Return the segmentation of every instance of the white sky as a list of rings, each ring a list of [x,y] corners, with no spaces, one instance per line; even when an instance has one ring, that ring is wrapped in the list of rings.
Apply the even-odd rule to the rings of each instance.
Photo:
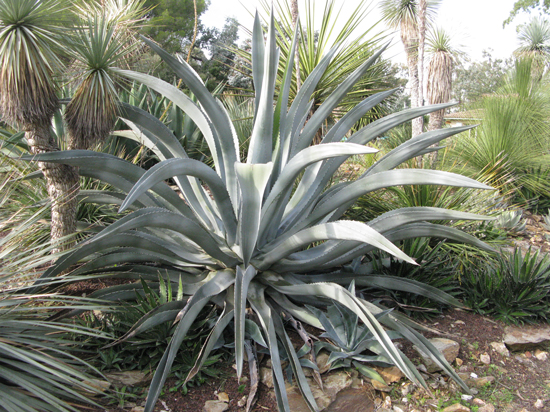
[[[481,60],[483,50],[492,49],[491,55],[496,58],[508,58],[517,47],[516,26],[528,20],[528,15],[519,16],[503,30],[502,23],[508,16],[513,5],[516,0],[442,0],[437,16],[436,25],[441,26],[453,37],[454,44],[469,55],[472,60]],[[222,29],[227,17],[233,17],[246,27],[251,29],[253,20],[249,11],[253,11],[257,7],[261,10],[260,2],[249,0],[211,0],[210,6],[202,18],[203,24],[208,27],[215,26]],[[393,47],[386,52],[386,56],[397,62],[405,62],[405,57],[398,33],[388,31],[393,34]],[[352,11],[360,4],[362,0],[345,0],[336,2],[337,7],[342,7],[340,21],[346,21]],[[370,10],[363,27],[371,26],[380,19],[377,0],[366,0]],[[309,0],[317,5],[317,13],[321,13],[326,0]],[[304,15],[306,0],[299,0],[300,15]],[[387,29],[384,24],[380,24],[377,32]],[[241,40],[245,37],[243,33]]]

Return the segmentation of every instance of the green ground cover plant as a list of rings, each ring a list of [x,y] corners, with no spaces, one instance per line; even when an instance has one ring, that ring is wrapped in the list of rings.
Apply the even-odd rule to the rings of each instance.
[[[516,247],[512,252],[502,252],[492,259],[477,263],[470,271],[465,271],[462,278],[462,289],[464,293],[464,300],[467,305],[482,314],[487,314],[509,323],[519,323],[534,322],[538,320],[548,320],[550,309],[549,295],[550,289],[550,260],[547,255],[542,255],[538,252],[524,251]]]

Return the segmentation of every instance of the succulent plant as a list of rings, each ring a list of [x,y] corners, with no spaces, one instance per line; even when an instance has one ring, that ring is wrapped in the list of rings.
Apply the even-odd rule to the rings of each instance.
[[[193,373],[198,370],[228,325],[233,325],[237,375],[242,376],[246,324],[256,322],[270,351],[277,403],[281,412],[289,410],[279,352],[282,344],[303,396],[312,411],[318,409],[282,320],[290,317],[323,330],[323,325],[307,305],[323,309],[335,302],[355,314],[379,345],[388,362],[398,366],[411,381],[426,387],[425,381],[408,359],[395,348],[386,328],[415,343],[468,391],[466,386],[437,350],[405,321],[393,313],[382,315],[385,310],[345,289],[354,281],[357,285],[413,290],[421,294],[434,294],[442,301],[453,298],[416,282],[394,278],[384,282],[383,276],[373,276],[372,265],[360,261],[367,252],[378,248],[412,264],[416,263],[392,243],[403,239],[436,236],[489,248],[482,242],[458,230],[426,221],[453,219],[484,219],[479,215],[430,207],[409,207],[391,211],[367,223],[339,220],[345,211],[359,197],[376,190],[398,185],[425,184],[490,189],[485,185],[460,175],[434,170],[396,169],[402,162],[433,150],[429,146],[469,128],[461,127],[428,132],[407,141],[384,156],[356,180],[331,186],[331,178],[348,156],[375,153],[366,144],[393,127],[449,105],[440,105],[411,109],[379,119],[342,140],[362,115],[396,91],[380,92],[364,100],[330,128],[319,145],[310,145],[317,131],[354,84],[379,57],[381,50],[350,75],[310,117],[311,94],[336,50],[330,50],[307,79],[291,104],[288,99],[294,56],[288,58],[283,82],[274,96],[278,54],[272,17],[265,44],[260,20],[256,17],[252,40],[255,95],[255,117],[246,162],[241,161],[235,129],[224,107],[211,95],[189,65],[145,40],[178,75],[197,99],[198,105],[172,85],[145,74],[118,69],[119,74],[145,85],[174,102],[195,122],[211,151],[214,168],[189,158],[173,134],[159,120],[128,104],[121,107],[121,116],[143,134],[143,143],[163,161],[146,171],[115,156],[87,151],[70,151],[41,155],[40,160],[78,165],[82,175],[98,178],[121,190],[93,200],[111,201],[134,212],[115,222],[62,258],[37,281],[32,290],[39,289],[42,280],[59,277],[59,284],[85,276],[115,276],[158,281],[158,272],[175,284],[182,282],[185,299],[159,306],[134,326],[125,337],[130,337],[154,325],[172,318],[178,325],[151,383],[145,411],[152,411],[182,342],[194,319],[210,301],[219,306],[220,313]],[[103,299],[130,299],[141,286],[137,283],[95,293]],[[179,188],[174,192],[164,181],[172,178]],[[62,273],[78,263],[84,263],[67,276]]]

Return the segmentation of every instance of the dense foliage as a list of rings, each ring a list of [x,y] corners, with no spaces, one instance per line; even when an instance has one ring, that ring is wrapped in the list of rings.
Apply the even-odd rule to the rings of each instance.
[[[455,174],[434,170],[396,169],[401,163],[429,150],[432,145],[466,128],[446,129],[423,134],[398,146],[371,166],[358,179],[331,186],[332,176],[349,156],[377,152],[364,145],[395,126],[445,106],[412,109],[381,118],[359,130],[344,142],[340,142],[361,116],[394,92],[378,92],[351,110],[323,136],[321,144],[310,146],[319,128],[355,84],[379,58],[380,50],[348,76],[310,117],[311,96],[338,49],[331,49],[307,78],[290,106],[288,102],[294,53],[289,53],[278,99],[274,100],[278,53],[273,20],[265,43],[260,21],[256,18],[252,42],[252,63],[256,93],[254,122],[246,163],[241,162],[237,137],[227,111],[215,100],[189,66],[151,43],[147,42],[177,74],[196,97],[201,107],[173,86],[148,75],[119,69],[118,74],[142,83],[168,98],[185,111],[200,129],[212,153],[214,169],[188,157],[180,143],[161,122],[135,107],[123,105],[122,116],[146,135],[145,144],[163,161],[146,171],[117,157],[88,151],[73,151],[44,154],[39,159],[78,165],[82,175],[100,179],[127,194],[120,209],[136,209],[85,242],[43,274],[30,291],[40,291],[42,283],[57,277],[60,284],[71,281],[63,272],[78,262],[84,263],[70,276],[112,276],[157,281],[160,273],[166,282],[182,283],[184,299],[163,303],[135,324],[123,341],[171,318],[178,322],[153,379],[145,409],[151,412],[182,343],[196,317],[210,301],[221,309],[200,357],[187,379],[197,373],[225,329],[232,325],[238,376],[242,373],[244,351],[250,335],[262,335],[271,355],[278,409],[289,410],[280,360],[284,352],[310,409],[317,408],[296,353],[285,330],[282,318],[290,316],[319,328],[324,326],[303,304],[325,307],[335,300],[356,315],[370,331],[385,362],[399,367],[409,379],[425,387],[423,378],[409,360],[396,350],[384,326],[417,344],[467,390],[460,378],[428,341],[388,311],[353,294],[340,285],[375,286],[381,278],[372,272],[372,265],[361,258],[368,252],[378,248],[414,265],[414,261],[392,243],[413,237],[430,236],[449,238],[487,248],[484,244],[452,227],[430,223],[426,220],[483,219],[478,215],[438,208],[408,207],[387,212],[367,224],[338,219],[358,197],[382,188],[412,184],[427,184],[489,189],[486,185]],[[97,292],[94,296],[106,299],[129,299],[145,287],[139,282]],[[456,303],[451,296],[419,283],[415,285],[417,292],[446,303]],[[402,290],[412,284],[405,279],[391,278],[384,287]],[[172,178],[184,199],[162,182]],[[376,377],[376,372],[364,366],[363,370]]]

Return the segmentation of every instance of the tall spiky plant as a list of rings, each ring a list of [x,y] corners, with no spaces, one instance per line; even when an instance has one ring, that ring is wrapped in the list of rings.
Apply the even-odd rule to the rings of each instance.
[[[289,100],[293,102],[298,90],[298,72],[302,83],[318,65],[327,51],[339,45],[346,45],[339,48],[313,93],[312,115],[340,84],[346,78],[366,60],[370,58],[382,44],[386,36],[380,31],[376,31],[377,25],[359,31],[371,9],[368,2],[360,3],[344,22],[341,17],[343,5],[339,5],[335,0],[314,1],[308,0],[305,5],[303,16],[298,25],[298,40],[293,55],[300,57],[294,61],[295,71],[289,93]],[[395,86],[387,80],[386,74],[388,66],[387,61],[380,59],[376,64],[372,65],[362,78],[358,80],[345,98],[341,101],[340,105],[327,120],[333,122],[358,104],[368,96]],[[295,28],[292,5],[288,0],[275,1],[276,18],[275,23],[278,33],[277,42],[281,55],[279,62],[277,84],[280,85],[284,80],[285,66],[291,54],[290,49]],[[380,105],[365,115],[363,120],[365,124],[387,114],[387,108]],[[264,0],[261,4],[268,16],[270,9],[270,3]],[[239,51],[240,55],[246,60],[251,61],[250,53]],[[316,7],[322,7],[321,18],[317,22],[316,15]],[[337,25],[342,25],[341,29],[337,32]]]
[[[547,168],[549,158],[547,149],[550,136],[546,120],[550,117],[550,102],[545,84],[533,74],[531,59],[517,60],[514,68],[508,75],[505,85],[494,94],[485,96],[481,104],[483,120],[475,135],[458,140],[455,150],[459,157],[473,173],[480,173],[485,176],[483,179],[501,190],[503,195],[512,195],[522,186],[534,192],[548,193],[549,186],[541,179],[529,172],[529,169]]]
[[[518,38],[520,45],[513,53],[519,58],[528,58],[532,60],[534,75],[540,78],[544,73],[550,61],[550,22],[543,18],[533,17],[530,22],[520,27],[518,34]]]
[[[430,58],[428,69],[427,96],[429,104],[445,103],[449,102],[452,90],[453,55],[457,53],[452,46],[450,36],[441,28],[435,28],[430,34],[427,41]],[[444,110],[431,113],[428,128],[429,131],[435,130],[441,128],[443,122]]]
[[[75,9],[81,21],[71,46],[70,52],[73,59],[71,74],[71,82],[76,85],[76,90],[65,111],[65,117],[70,134],[69,149],[85,149],[93,147],[95,143],[106,140],[113,128],[117,117],[117,106],[118,96],[117,79],[113,67],[127,65],[137,48],[136,31],[143,23],[143,18],[147,11],[142,0],[110,0],[103,4],[89,3]]]
[[[411,98],[411,107],[419,107],[423,105],[419,100],[419,91],[422,86],[419,82],[419,50],[419,31],[418,27],[419,23],[419,0],[382,0],[379,4],[383,18],[391,28],[400,29],[400,34],[407,58],[407,64],[409,72],[409,82]],[[428,0],[426,4],[425,17],[428,26],[441,0]],[[422,122],[420,118],[413,121],[413,137],[422,133]]]
[[[25,136],[32,152],[36,154],[58,151],[59,147],[50,134],[50,124],[53,115],[58,106],[57,88],[55,80],[55,73],[62,65],[55,51],[61,48],[62,37],[66,31],[62,24],[66,9],[65,2],[57,0],[5,0],[0,3],[0,87],[2,91],[0,98],[0,113],[3,120],[15,127],[25,131]],[[48,193],[52,202],[51,211],[51,240],[55,243],[74,232],[76,227],[75,215],[76,211],[78,187],[78,174],[74,166],[39,162],[39,166],[47,182]],[[60,243],[57,249],[62,250],[68,246]]]
[[[400,145],[370,167],[359,179],[331,186],[332,176],[348,157],[377,152],[364,145],[396,126],[445,106],[409,109],[372,122],[341,142],[355,122],[396,90],[391,90],[368,97],[330,128],[319,145],[311,145],[317,131],[354,85],[379,58],[381,49],[348,76],[310,117],[312,95],[338,49],[330,49],[307,78],[289,107],[288,101],[297,35],[295,31],[278,98],[274,98],[279,53],[272,13],[266,44],[258,15],[252,39],[254,82],[257,87],[254,122],[246,162],[241,161],[237,135],[227,112],[210,93],[189,65],[146,40],[147,44],[174,70],[199,101],[197,105],[177,88],[154,77],[121,69],[117,73],[142,83],[169,98],[190,116],[203,134],[213,156],[214,169],[190,158],[166,125],[129,104],[121,107],[121,115],[144,134],[147,147],[155,150],[162,162],[146,171],[117,157],[89,151],[71,151],[41,156],[41,160],[78,164],[83,175],[102,179],[128,195],[121,203],[121,192],[112,192],[113,201],[135,211],[109,226],[45,272],[29,291],[43,290],[43,282],[67,283],[72,278],[61,273],[78,262],[84,263],[71,274],[79,278],[87,275],[141,278],[158,288],[158,275],[182,287],[183,299],[161,305],[138,322],[122,340],[172,318],[176,324],[174,335],[154,375],[144,410],[152,412],[190,325],[207,304],[217,305],[219,316],[188,379],[197,372],[226,329],[232,330],[238,377],[243,373],[244,352],[254,340],[268,347],[271,356],[275,393],[279,410],[290,411],[281,364],[281,352],[286,355],[308,407],[314,411],[319,410],[283,321],[291,317],[320,329],[324,327],[307,305],[323,309],[335,301],[355,313],[371,333],[362,346],[374,355],[363,359],[398,367],[415,383],[427,387],[421,375],[408,359],[395,348],[390,337],[398,334],[419,346],[467,391],[466,386],[438,351],[402,317],[355,295],[353,285],[411,290],[446,303],[460,305],[455,299],[436,289],[405,279],[380,276],[372,272],[372,265],[361,260],[368,251],[378,248],[414,264],[393,242],[414,237],[434,236],[472,243],[488,250],[487,245],[453,228],[426,222],[430,220],[484,219],[478,215],[436,208],[409,207],[387,212],[367,224],[339,219],[358,197],[379,189],[410,184],[430,184],[490,189],[485,185],[458,175],[440,171],[396,168],[403,162],[424,153],[433,144],[469,128],[454,128],[425,133]],[[136,282],[97,292],[94,296],[112,300],[132,298],[144,286]],[[370,378],[381,379],[374,369],[364,364],[360,371]],[[178,186],[177,193],[163,182],[171,177]],[[248,361],[254,365],[254,352],[248,351]]]

